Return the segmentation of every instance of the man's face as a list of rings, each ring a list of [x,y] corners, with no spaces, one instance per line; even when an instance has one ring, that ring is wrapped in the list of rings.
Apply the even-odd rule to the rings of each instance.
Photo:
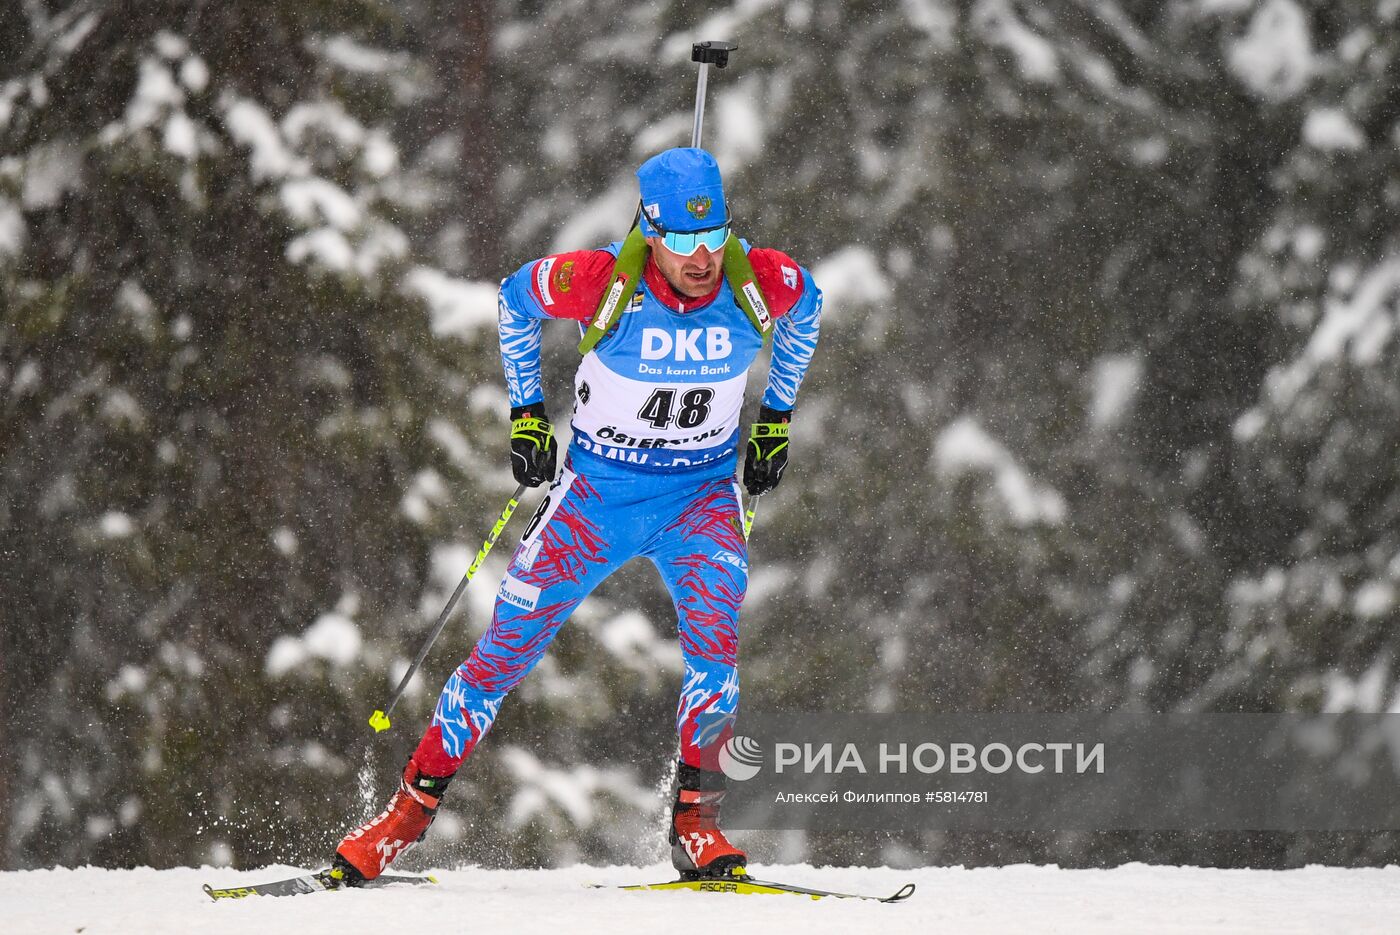
[[[662,238],[653,236],[647,238],[658,266],[664,276],[677,292],[691,298],[698,298],[709,294],[717,287],[722,272],[723,252],[711,252],[702,245],[691,256],[683,256],[666,248]]]

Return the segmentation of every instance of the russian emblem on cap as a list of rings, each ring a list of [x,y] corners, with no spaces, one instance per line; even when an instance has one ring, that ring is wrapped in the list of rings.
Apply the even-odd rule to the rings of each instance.
[[[702,195],[694,197],[687,201],[686,206],[691,215],[700,220],[704,220],[712,208],[712,201],[710,197]]]

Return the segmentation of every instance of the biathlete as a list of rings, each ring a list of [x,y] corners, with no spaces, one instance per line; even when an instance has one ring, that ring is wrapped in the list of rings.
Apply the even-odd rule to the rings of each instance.
[[[751,247],[734,236],[717,161],[703,149],[677,147],[651,158],[639,168],[640,207],[636,226],[626,240],[601,249],[554,254],[528,263],[501,283],[498,332],[511,405],[511,460],[516,480],[531,487],[553,482],[522,537],[498,591],[490,627],[443,688],[432,718],[384,812],[347,835],[337,848],[331,874],[348,886],[372,879],[425,834],[453,777],[490,729],[507,694],[531,671],[569,615],[597,585],[633,557],[645,556],[657,567],[675,605],[684,672],[676,715],[680,751],[670,833],[673,862],[685,878],[739,873],[747,858],[717,826],[726,783],[716,757],[732,731],[738,704],[738,619],[748,580],[748,558],[735,474],[740,438],[740,413],[749,370],[767,335],[774,340],[767,385],[745,449],[743,483],[752,497],[776,488],[786,467],[791,412],[818,339],[822,297],[809,272],[779,250]],[[572,439],[562,471],[555,477],[557,448],[544,404],[540,372],[541,321],[565,318],[579,323],[583,356],[575,377]]]

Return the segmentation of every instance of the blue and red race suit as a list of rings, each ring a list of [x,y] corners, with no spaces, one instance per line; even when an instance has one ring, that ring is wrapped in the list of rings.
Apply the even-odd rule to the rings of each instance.
[[[526,529],[500,586],[490,627],[444,686],[431,723],[414,755],[422,771],[439,776],[452,774],[492,726],[506,694],[532,670],[563,623],[594,587],[632,557],[645,556],[656,565],[675,605],[685,672],[676,717],[683,761],[714,771],[719,749],[731,734],[738,703],[738,616],[749,577],[735,474],[745,382],[762,342],[725,280],[707,297],[678,296],[649,257],[641,286],[611,333],[584,356],[576,373],[572,440],[563,468]],[[604,249],[556,254],[528,263],[502,283],[499,300],[501,349],[512,407],[542,402],[540,371],[541,322],[566,318],[587,326],[609,282],[620,243]],[[763,403],[777,410],[791,409],[818,340],[822,297],[809,273],[780,251],[749,247],[748,256],[775,322],[773,351]]]

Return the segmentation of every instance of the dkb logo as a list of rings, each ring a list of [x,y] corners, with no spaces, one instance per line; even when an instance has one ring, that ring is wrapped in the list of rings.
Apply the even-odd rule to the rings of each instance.
[[[679,329],[673,333],[664,329],[648,327],[643,329],[641,344],[641,358],[647,360],[658,360],[672,356],[675,361],[693,361],[716,360],[728,357],[733,349],[729,329],[724,327],[713,327],[690,329]],[[703,352],[701,346],[702,340],[704,344]]]

